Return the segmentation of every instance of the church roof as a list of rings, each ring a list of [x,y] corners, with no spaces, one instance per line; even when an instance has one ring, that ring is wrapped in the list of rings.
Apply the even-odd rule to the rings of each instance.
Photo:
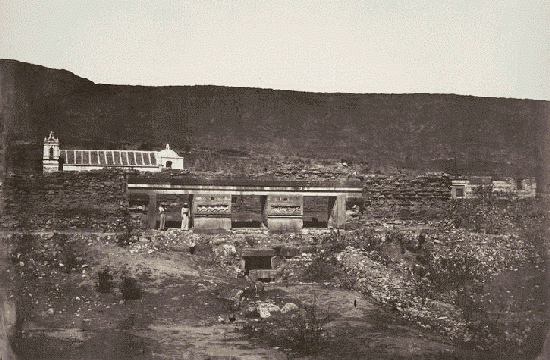
[[[160,157],[165,158],[179,158],[180,156],[174,151],[170,149],[169,144],[167,144],[165,149],[161,150],[159,153]]]
[[[119,150],[60,150],[60,157],[64,158],[64,163],[68,165],[111,166],[159,166],[155,152],[149,151]]]

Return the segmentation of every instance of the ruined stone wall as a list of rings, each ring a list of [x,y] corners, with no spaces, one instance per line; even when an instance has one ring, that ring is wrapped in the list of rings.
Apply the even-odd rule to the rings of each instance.
[[[2,187],[4,198],[4,212],[1,217],[0,230],[65,230],[72,229],[102,231],[122,231],[128,228],[129,219],[128,214],[128,201],[126,193],[126,180],[125,175],[122,171],[103,170],[84,173],[66,172],[31,175],[33,176],[15,175],[7,176]]]
[[[450,198],[450,192],[451,180],[446,174],[426,174],[421,176],[399,175],[388,176],[382,175],[369,175],[363,176],[363,197],[365,201],[364,215],[373,218],[429,218],[435,216],[440,211]]]

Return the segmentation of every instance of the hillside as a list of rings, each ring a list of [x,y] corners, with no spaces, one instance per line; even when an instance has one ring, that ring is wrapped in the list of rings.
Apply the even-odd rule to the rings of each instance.
[[[372,171],[390,167],[423,171],[430,170],[464,173],[482,173],[506,176],[540,176],[542,161],[545,157],[546,124],[550,116],[550,102],[501,98],[484,98],[446,94],[368,94],[314,93],[251,88],[234,88],[218,86],[186,86],[152,87],[96,84],[64,70],[56,70],[12,60],[0,60],[2,105],[1,114],[8,131],[8,143],[14,150],[16,144],[40,143],[49,130],[55,130],[64,146],[91,147],[105,146],[160,147],[167,142],[178,151],[193,149],[229,149],[253,153],[328,159],[346,158],[357,162],[366,161]]]

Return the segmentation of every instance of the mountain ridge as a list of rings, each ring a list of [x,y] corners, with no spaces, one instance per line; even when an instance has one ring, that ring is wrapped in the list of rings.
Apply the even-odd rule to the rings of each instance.
[[[550,119],[550,102],[542,100],[482,97],[466,95],[417,93],[407,94],[379,94],[329,93],[208,85],[178,86],[157,86],[98,84],[70,72],[11,60],[0,60],[0,71],[2,75],[2,114],[7,130],[7,145],[12,147],[15,142],[40,143],[49,130],[53,130],[65,146],[84,146],[88,143],[100,145],[125,143],[137,147],[160,147],[169,142],[175,150],[204,149],[231,149],[253,153],[325,159],[347,159],[368,163],[372,170],[389,167],[442,171],[470,172],[519,177],[534,176],[541,177],[545,171],[543,160],[549,157],[547,123]]]

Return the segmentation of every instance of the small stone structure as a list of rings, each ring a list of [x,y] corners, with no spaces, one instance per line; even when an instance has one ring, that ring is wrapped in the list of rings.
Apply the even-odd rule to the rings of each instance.
[[[288,246],[273,246],[273,248],[245,248],[241,250],[240,257],[241,258],[240,267],[244,274],[249,276],[250,280],[255,281],[270,281],[275,279],[278,273],[277,269],[289,259],[299,255],[300,251],[298,247]]]
[[[298,255],[298,248],[294,247],[287,247],[279,246],[272,248],[248,248],[242,249],[240,256],[241,257],[240,268],[243,273],[249,276],[250,280],[255,281],[270,281],[275,279],[277,275],[279,266],[291,258]]]
[[[240,269],[253,280],[251,281],[264,280],[269,280],[274,279],[277,265],[273,263],[277,253],[274,249],[247,249],[242,249]]]
[[[473,177],[457,179],[452,179],[451,190],[451,195],[452,199],[473,198],[477,197],[477,190],[484,188],[490,189],[492,194],[499,196],[510,196],[520,198],[531,198],[536,196],[536,182],[534,178],[519,179],[507,178],[499,180],[494,180],[488,176],[476,176],[478,177]]]
[[[165,150],[157,151],[115,150],[61,150],[59,139],[54,136],[53,132],[50,132],[49,136],[44,139],[43,164],[43,172],[72,171],[84,171],[97,170],[107,168],[120,168],[151,172],[159,172],[163,169],[177,169],[182,170],[184,165],[184,159],[171,149],[167,143]]]

